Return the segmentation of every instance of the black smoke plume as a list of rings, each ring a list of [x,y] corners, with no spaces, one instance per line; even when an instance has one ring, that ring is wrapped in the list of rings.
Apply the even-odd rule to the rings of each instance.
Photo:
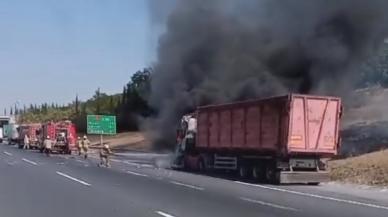
[[[151,123],[155,148],[166,148],[174,146],[174,135],[176,124],[182,114],[192,110],[197,106],[212,103],[217,103],[283,94],[288,92],[326,94],[342,94],[353,80],[360,64],[380,46],[386,36],[388,28],[388,1],[384,0],[238,0],[176,0],[166,20],[166,32],[159,38],[158,58],[152,79],[152,88],[151,103],[159,112],[158,117]],[[153,1],[149,4],[160,4],[164,1]],[[154,5],[154,9],[160,8]]]

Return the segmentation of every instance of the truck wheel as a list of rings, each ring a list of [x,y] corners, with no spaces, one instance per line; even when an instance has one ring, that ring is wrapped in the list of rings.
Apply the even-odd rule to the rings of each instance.
[[[198,172],[203,173],[206,171],[204,160],[201,158],[199,158],[198,163]]]
[[[265,175],[266,181],[272,184],[279,184],[280,182],[280,172],[276,170],[277,169],[273,166],[267,166]]]
[[[264,180],[265,178],[265,171],[263,167],[259,166],[254,166],[252,170],[252,176],[255,181],[259,181],[260,182]]]
[[[238,170],[238,176],[243,179],[244,179],[248,178],[248,168],[244,165],[239,165]]]
[[[182,169],[180,170],[185,171],[190,171],[190,169],[186,162],[186,160],[184,157],[182,160]]]

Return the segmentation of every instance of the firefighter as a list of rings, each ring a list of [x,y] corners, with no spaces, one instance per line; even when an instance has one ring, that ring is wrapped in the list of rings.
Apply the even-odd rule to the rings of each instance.
[[[110,167],[109,157],[112,153],[108,144],[105,144],[100,150],[100,162],[99,166],[103,166],[105,164],[106,167]]]
[[[86,159],[88,155],[88,150],[90,142],[85,134],[82,141],[82,147],[84,154],[84,158]]]
[[[52,151],[52,142],[49,136],[47,136],[43,143],[44,149],[47,156],[50,156],[50,154]]]
[[[82,154],[83,142],[83,141],[80,136],[79,138],[78,136],[77,141],[77,148],[79,156]]]
[[[24,139],[24,144],[23,149],[30,149],[30,140],[27,134],[25,134]]]

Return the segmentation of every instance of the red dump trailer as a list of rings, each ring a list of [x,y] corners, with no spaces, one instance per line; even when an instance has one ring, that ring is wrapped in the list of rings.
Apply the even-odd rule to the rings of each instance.
[[[340,98],[336,97],[290,94],[289,95],[264,99],[239,102],[227,104],[199,107],[194,113],[184,116],[180,127],[178,131],[176,152],[173,167],[179,169],[204,171],[211,170],[235,170],[241,178],[251,178],[276,183],[307,183],[316,184],[329,180],[325,159],[337,155],[340,144],[339,128],[342,109]]]

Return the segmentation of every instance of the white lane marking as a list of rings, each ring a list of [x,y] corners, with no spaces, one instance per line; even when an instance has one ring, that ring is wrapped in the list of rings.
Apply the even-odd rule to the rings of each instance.
[[[29,160],[25,158],[22,158],[22,160],[26,162],[36,166],[37,165],[38,165],[36,162]]]
[[[177,185],[186,187],[191,188],[197,190],[203,191],[204,189],[204,188],[196,186],[191,185],[178,182],[174,181],[170,181],[170,183]]]
[[[73,177],[64,173],[57,171],[56,172],[57,174],[67,178],[69,179],[77,182],[87,186],[88,186],[92,185],[88,183],[79,179]]]
[[[388,210],[388,207],[374,204],[366,203],[355,201],[342,199],[331,197],[313,194],[284,189],[272,187],[261,185],[247,183],[236,181],[234,182],[236,183],[251,186],[257,187],[265,189],[271,190],[288,193],[297,195],[310,197],[315,198],[332,201],[356,205],[373,208]]]
[[[280,205],[272,203],[256,200],[248,198],[242,197],[240,197],[240,199],[245,201],[261,205],[266,206],[267,206],[280,209],[292,211],[298,211],[297,209],[290,207]]]
[[[154,165],[150,164],[145,164],[135,163],[128,161],[123,161],[121,162],[132,166],[147,168],[154,168]]]
[[[132,163],[127,161],[124,161],[123,163],[134,166],[140,167],[140,164],[136,163]]]
[[[148,175],[134,172],[132,171],[126,171],[127,173],[138,176],[147,177],[148,177]]]
[[[9,156],[13,156],[13,154],[6,151],[3,151],[3,153]]]
[[[156,213],[162,216],[167,217],[174,217],[174,216],[164,212],[160,211],[156,211]]]
[[[123,162],[121,160],[113,159],[110,160],[113,162]]]
[[[141,167],[148,168],[154,168],[154,166],[150,164],[140,164]]]

